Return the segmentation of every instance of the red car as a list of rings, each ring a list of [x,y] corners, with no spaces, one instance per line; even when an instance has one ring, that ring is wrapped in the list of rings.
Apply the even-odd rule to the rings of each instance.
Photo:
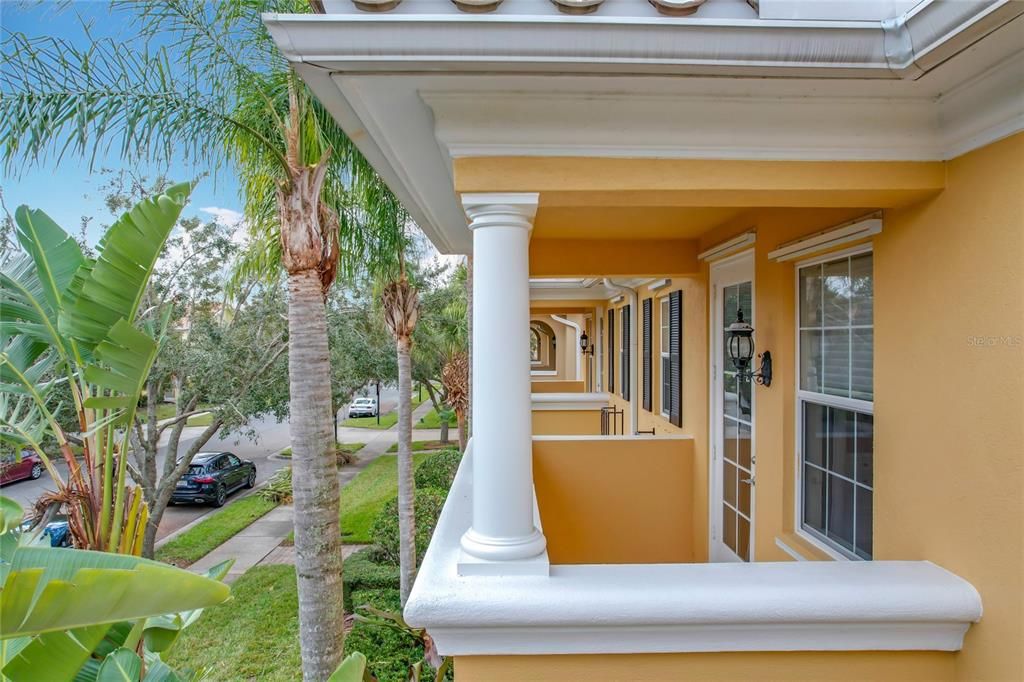
[[[43,472],[43,463],[36,453],[24,450],[19,461],[13,453],[5,453],[0,456],[0,485],[6,484],[25,479],[39,479]]]

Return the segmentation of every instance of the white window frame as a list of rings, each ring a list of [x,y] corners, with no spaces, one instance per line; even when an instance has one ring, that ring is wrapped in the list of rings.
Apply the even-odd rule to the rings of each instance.
[[[795,403],[795,487],[794,530],[795,534],[837,561],[867,561],[845,550],[816,534],[803,528],[802,514],[804,499],[803,476],[803,403],[809,401],[817,404],[874,415],[874,402],[808,391],[800,389],[801,373],[800,361],[801,351],[800,317],[801,293],[799,284],[800,272],[802,268],[873,252],[873,244],[869,243],[823,254],[794,263],[794,326],[796,339],[794,359]],[[871,487],[874,498],[874,480]]]
[[[659,380],[659,414],[666,419],[670,419],[670,410],[665,399],[665,361],[671,359],[671,352],[663,342],[670,328],[670,300],[669,295],[672,291],[658,297],[659,313]],[[679,334],[682,335],[682,329]]]
[[[629,391],[630,399],[630,403],[635,398],[632,394],[630,383],[632,376],[628,381],[625,374],[631,370],[626,361],[627,346],[629,342],[626,337],[631,331],[628,327],[632,326],[634,310],[630,307],[630,318],[628,326],[624,320],[623,311],[627,304],[617,309],[617,316],[620,328],[619,333],[620,348],[619,349],[619,378],[620,384],[618,393],[621,398],[625,399],[626,392]]]

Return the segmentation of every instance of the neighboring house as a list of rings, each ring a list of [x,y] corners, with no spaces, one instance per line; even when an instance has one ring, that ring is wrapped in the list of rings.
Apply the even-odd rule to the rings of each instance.
[[[683,0],[407,0],[395,3],[324,0],[326,16],[265,16],[279,46],[443,253],[473,254],[473,439],[406,608],[409,623],[427,628],[462,680],[664,679],[737,680],[1019,680],[1024,678],[1024,505],[1024,288],[1024,2],[781,1],[710,0],[689,17],[662,14],[700,4]],[[773,361],[770,386],[738,370],[730,352],[747,357],[740,315],[753,328],[754,370],[767,350]],[[573,363],[573,383],[548,393],[535,371],[549,363]],[[601,436],[602,410],[619,412],[625,435]],[[561,353],[585,334],[587,353]]]

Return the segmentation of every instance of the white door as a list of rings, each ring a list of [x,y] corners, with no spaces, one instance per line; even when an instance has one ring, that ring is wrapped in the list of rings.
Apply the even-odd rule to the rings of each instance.
[[[754,270],[753,251],[748,251],[711,266],[711,309],[712,338],[711,349],[711,400],[710,513],[710,562],[753,561],[755,466],[754,441],[753,437],[754,399],[751,380],[739,377],[726,349],[727,339],[726,328],[737,319],[737,311],[742,310],[744,319],[756,328],[753,306],[754,295],[753,288]]]

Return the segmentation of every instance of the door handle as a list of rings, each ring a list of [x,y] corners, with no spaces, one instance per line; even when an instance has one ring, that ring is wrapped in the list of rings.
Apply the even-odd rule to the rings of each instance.
[[[755,481],[753,477],[749,477],[751,478],[741,479],[739,482],[744,484],[755,485]]]

